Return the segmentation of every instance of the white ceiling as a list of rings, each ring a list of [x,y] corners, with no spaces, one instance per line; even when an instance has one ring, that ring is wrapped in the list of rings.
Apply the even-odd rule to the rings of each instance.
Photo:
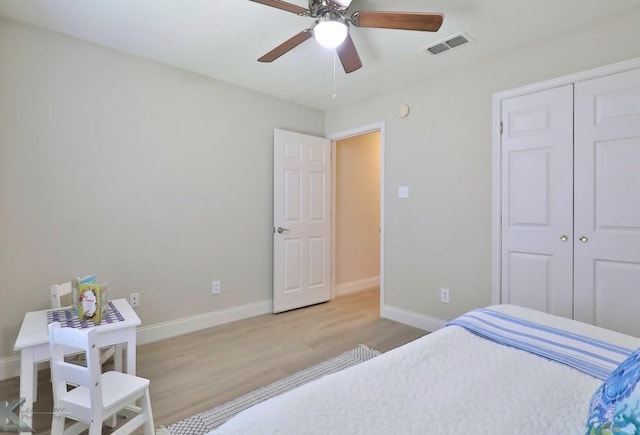
[[[351,34],[365,66],[347,76],[337,61],[336,87],[337,97],[332,100],[333,88],[334,55],[311,39],[271,64],[258,63],[256,59],[298,32],[310,26],[313,20],[247,0],[0,0],[0,15],[49,29],[129,53],[324,110],[351,102],[466,63],[479,58],[639,5],[639,0],[354,0],[349,10],[378,10],[444,12],[445,16],[443,27],[436,33],[350,27]],[[439,56],[426,55],[420,48],[462,31],[471,36],[476,42]],[[290,0],[294,4],[307,7],[305,0]]]

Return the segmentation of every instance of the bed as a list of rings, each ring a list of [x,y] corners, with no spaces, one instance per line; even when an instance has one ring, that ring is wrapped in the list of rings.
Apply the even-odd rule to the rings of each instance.
[[[621,367],[635,362],[633,376],[640,377],[639,338],[513,305],[498,305],[470,312],[440,330],[356,366],[322,378],[241,412],[210,434],[566,434],[584,434],[587,430],[587,420],[595,414],[612,419],[614,414],[599,398],[595,408],[592,399],[611,390],[611,377],[620,371]],[[627,400],[640,394],[640,387],[633,392],[636,382],[624,384]],[[640,417],[639,402],[629,415]],[[600,423],[599,429],[590,433],[606,433],[607,426]],[[620,424],[632,433],[631,422]],[[511,326],[501,327],[501,321],[509,321]],[[492,328],[499,334],[492,337]],[[501,329],[508,330],[504,338]]]

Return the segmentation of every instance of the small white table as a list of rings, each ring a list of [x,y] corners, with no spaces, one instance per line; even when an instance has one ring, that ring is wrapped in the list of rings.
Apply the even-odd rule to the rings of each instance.
[[[39,362],[49,360],[50,356],[48,334],[47,312],[52,310],[40,310],[26,313],[13,350],[21,351],[20,397],[25,400],[21,408],[20,418],[32,428],[32,410],[33,404],[37,399],[37,385],[35,385],[37,378],[37,366]],[[123,321],[95,326],[98,331],[98,342],[100,347],[116,345],[116,353],[114,359],[114,369],[122,372],[122,343],[127,347],[126,373],[136,375],[136,328],[142,322],[125,298],[111,301],[123,317]]]

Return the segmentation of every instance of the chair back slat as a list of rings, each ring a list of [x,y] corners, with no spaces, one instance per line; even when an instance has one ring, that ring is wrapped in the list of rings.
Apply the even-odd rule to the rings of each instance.
[[[67,384],[83,385],[89,388],[92,406],[102,407],[102,387],[100,381],[101,367],[99,353],[99,349],[97,345],[97,331],[93,328],[84,329],[68,328],[62,328],[58,322],[53,322],[49,327],[51,358],[51,363],[54,403],[67,392]],[[86,356],[86,367],[64,361],[64,356],[71,353],[77,353],[79,349],[84,351]]]
[[[63,305],[61,301],[63,297],[71,294],[72,292],[72,282],[71,281],[60,284],[55,284],[50,286],[50,292],[51,308],[56,309],[61,308]],[[69,295],[69,301],[71,302],[71,297]]]
[[[54,328],[53,339],[55,345],[61,345],[63,353],[69,353],[86,350],[89,342],[89,333],[91,333],[93,328],[82,329],[69,327],[61,327],[58,322],[59,328]]]
[[[77,364],[66,362],[55,362],[58,370],[56,378],[62,380],[66,383],[79,385],[90,386],[91,382],[91,376],[88,368]]]

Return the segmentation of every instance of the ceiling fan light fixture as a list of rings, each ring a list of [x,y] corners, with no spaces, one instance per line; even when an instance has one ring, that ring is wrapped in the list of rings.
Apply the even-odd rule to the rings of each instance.
[[[334,48],[340,45],[346,38],[348,34],[348,25],[341,17],[328,14],[318,19],[313,27],[313,35],[317,42],[324,47],[329,48]]]
[[[443,13],[387,11],[359,11],[352,13],[348,12],[353,6],[352,0],[308,0],[308,9],[285,0],[251,0],[251,1],[315,20],[311,27],[301,31],[258,59],[259,62],[271,62],[294,49],[304,42],[314,37],[319,44],[334,50],[343,67],[344,71],[348,74],[362,67],[362,62],[350,34],[350,26],[369,28],[392,29],[434,32],[439,30],[443,22],[444,17]]]

